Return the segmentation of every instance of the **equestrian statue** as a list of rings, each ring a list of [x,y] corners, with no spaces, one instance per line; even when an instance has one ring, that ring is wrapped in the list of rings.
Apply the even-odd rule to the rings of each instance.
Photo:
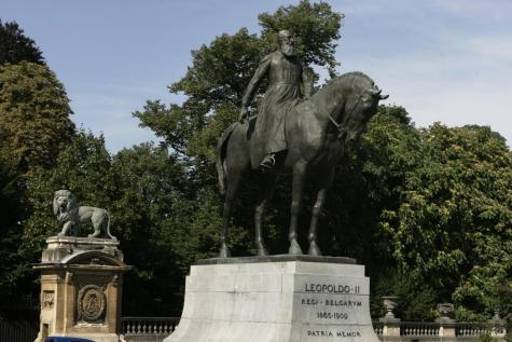
[[[316,240],[319,217],[326,197],[326,193],[333,180],[335,167],[343,155],[346,144],[358,139],[370,118],[376,113],[379,101],[387,98],[368,76],[360,72],[350,72],[333,79],[313,95],[312,71],[304,67],[295,53],[294,40],[289,31],[283,30],[278,33],[280,48],[263,58],[248,86],[243,98],[239,122],[235,122],[225,130],[218,143],[216,164],[220,189],[225,196],[223,212],[223,226],[221,237],[220,257],[229,257],[230,253],[226,243],[233,204],[243,176],[250,170],[258,170],[263,186],[255,208],[255,240],[258,256],[268,255],[262,235],[262,219],[265,207],[273,195],[278,175],[290,169],[293,175],[291,213],[289,232],[289,254],[294,255],[304,254],[297,240],[297,225],[305,181],[316,185],[316,199],[313,208],[308,238],[309,242],[309,255],[318,256],[322,254]],[[269,85],[259,104],[255,122],[248,116],[248,109],[261,82],[266,76]]]

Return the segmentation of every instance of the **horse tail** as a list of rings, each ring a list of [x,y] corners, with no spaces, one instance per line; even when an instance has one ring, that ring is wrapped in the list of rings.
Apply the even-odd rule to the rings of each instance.
[[[217,153],[216,166],[218,178],[219,189],[221,194],[224,195],[226,191],[227,170],[225,168],[224,162],[226,158],[227,147],[229,139],[234,130],[238,126],[238,122],[235,122],[228,127],[224,132],[222,136],[219,138],[217,146]]]
[[[117,240],[117,238],[111,234],[110,229],[110,213],[106,210],[105,210],[107,218],[107,223],[106,232],[108,236],[109,237],[113,240]]]

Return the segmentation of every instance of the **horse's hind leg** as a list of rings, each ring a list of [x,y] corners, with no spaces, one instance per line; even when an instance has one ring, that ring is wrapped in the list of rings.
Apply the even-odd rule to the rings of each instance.
[[[317,234],[316,232],[319,219],[325,199],[326,193],[327,188],[323,188],[318,191],[316,201],[313,207],[311,223],[309,232],[308,236],[309,244],[309,249],[308,254],[315,256],[322,256],[321,252],[316,242]]]
[[[241,178],[241,172],[234,170],[230,172],[230,176],[225,196],[223,212],[223,228],[221,234],[221,246],[219,254],[219,258],[225,258],[230,257],[230,252],[226,242],[228,232],[232,209],[232,205],[238,190]]]
[[[332,184],[333,174],[331,171],[331,174],[320,178],[321,182],[317,195],[315,203],[313,207],[310,228],[308,236],[309,244],[309,249],[308,254],[315,256],[321,256],[322,254],[318,246],[316,241],[317,237],[317,230],[318,224],[322,210],[325,200],[328,187]]]
[[[264,190],[255,209],[255,240],[257,251],[257,256],[265,256],[268,254],[264,244],[264,241],[262,235],[262,221],[265,207],[268,203],[272,197],[275,187],[276,176],[272,174],[273,175],[264,176],[263,182]]]

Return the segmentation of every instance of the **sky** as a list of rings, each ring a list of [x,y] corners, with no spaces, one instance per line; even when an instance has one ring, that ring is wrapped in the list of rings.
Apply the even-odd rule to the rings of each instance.
[[[209,42],[222,33],[232,34],[246,26],[252,34],[261,32],[256,15],[263,12],[274,12],[279,6],[295,4],[299,1],[273,0],[246,1],[242,0],[163,0],[137,1],[133,0],[85,1],[54,0],[50,1],[24,0],[0,0],[0,20],[17,22],[29,37],[35,40],[50,67],[65,86],[74,112],[73,120],[79,126],[105,136],[107,147],[112,153],[142,142],[159,140],[146,128],[140,128],[131,113],[142,108],[148,99],[160,99],[166,103],[180,103],[184,97],[168,93],[166,86],[182,78],[191,62],[191,51]],[[512,117],[508,101],[512,94],[512,0],[335,0],[327,1],[335,11],[344,13],[345,17],[336,56],[340,73],[358,70],[367,73],[390,98],[384,103],[400,105],[407,109],[417,127],[427,127],[437,121],[453,127],[468,124],[488,125],[506,138],[512,147]]]

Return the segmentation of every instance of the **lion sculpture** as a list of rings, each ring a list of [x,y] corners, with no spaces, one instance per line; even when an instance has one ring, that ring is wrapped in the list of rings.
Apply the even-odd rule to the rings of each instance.
[[[107,237],[114,240],[118,240],[110,232],[110,217],[106,209],[88,206],[78,206],[76,198],[70,190],[59,190],[55,192],[53,203],[53,209],[58,221],[64,223],[63,227],[58,236],[64,236],[69,235],[69,232],[72,227],[81,223],[91,223],[94,229],[93,233],[88,235],[89,238],[95,238],[100,236],[103,229]]]

